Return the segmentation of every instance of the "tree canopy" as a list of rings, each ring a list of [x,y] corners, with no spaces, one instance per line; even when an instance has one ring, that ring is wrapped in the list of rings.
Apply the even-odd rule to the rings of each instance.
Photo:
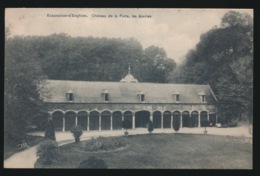
[[[173,72],[171,81],[174,82],[191,83],[210,84],[218,99],[219,113],[221,117],[224,117],[224,122],[228,122],[234,119],[238,119],[245,115],[251,120],[252,116],[253,82],[253,21],[251,16],[234,11],[230,11],[223,16],[220,27],[215,27],[201,35],[200,42],[197,44],[195,49],[191,50],[187,53],[185,62],[181,65]]]
[[[168,82],[169,78],[169,73],[174,69],[176,65],[173,59],[168,58],[164,49],[154,46],[143,49],[139,41],[133,38],[126,39],[116,38],[112,38],[76,37],[72,37],[66,34],[55,34],[47,36],[22,36],[6,37],[5,46],[5,132],[14,135],[23,134],[28,126],[36,125],[43,128],[46,126],[47,117],[42,99],[45,96],[49,96],[44,87],[44,79],[69,80],[94,81],[120,81],[128,72],[128,64],[131,63],[131,72],[140,82]],[[6,35],[10,35],[11,31],[7,28]]]
[[[49,36],[32,36],[11,38],[10,42],[18,40],[25,42],[24,45],[30,45],[35,52],[38,63],[39,62],[44,75],[49,79],[68,80],[97,81],[118,81],[128,73],[128,63],[131,63],[131,72],[136,78],[142,82],[169,82],[169,73],[174,69],[176,65],[173,59],[167,57],[165,50],[155,46],[151,46],[145,49],[143,49],[139,41],[133,38],[126,39],[116,38],[112,38],[76,37],[72,37],[65,34],[54,34]]]

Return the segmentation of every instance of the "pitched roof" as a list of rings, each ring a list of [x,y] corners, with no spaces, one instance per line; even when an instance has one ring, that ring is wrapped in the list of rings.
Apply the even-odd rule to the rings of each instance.
[[[76,81],[52,80],[47,80],[45,87],[50,91],[51,97],[47,98],[43,98],[45,102],[67,102],[66,97],[66,93],[71,90],[74,94],[74,102],[91,103],[96,103],[103,102],[101,95],[103,90],[107,90],[109,94],[109,102],[114,103],[139,103],[138,95],[141,91],[145,93],[145,103],[174,103],[174,99],[173,97],[176,92],[178,92],[180,96],[180,103],[201,103],[201,100],[199,96],[199,92],[204,92],[206,96],[207,103],[214,104],[216,101],[215,97],[209,85],[187,84],[176,84],[142,83],[135,83],[109,82]]]

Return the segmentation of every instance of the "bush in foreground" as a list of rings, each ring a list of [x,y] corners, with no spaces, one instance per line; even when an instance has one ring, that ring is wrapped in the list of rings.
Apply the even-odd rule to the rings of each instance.
[[[152,133],[153,129],[154,130],[153,126],[153,122],[150,120],[149,119],[148,125],[148,129],[149,133]]]
[[[43,164],[48,165],[52,164],[53,160],[56,158],[57,154],[58,145],[57,142],[56,142],[52,140],[46,140],[42,142],[37,146],[37,157],[38,155],[40,162],[41,160]]]
[[[80,137],[83,133],[83,128],[80,126],[75,126],[71,128],[71,132],[73,135],[76,143],[78,143],[80,141]]]
[[[97,169],[95,168],[100,169],[107,169],[108,167],[104,160],[96,158],[95,156],[91,156],[81,162],[79,166],[77,167],[80,168],[88,168]]]
[[[132,125],[130,121],[126,119],[122,121],[122,129],[123,127],[126,131],[125,130],[125,135],[128,136],[127,128],[128,129],[130,129]]]
[[[176,118],[173,118],[173,127],[176,132],[180,131],[179,130],[180,124],[180,120]]]

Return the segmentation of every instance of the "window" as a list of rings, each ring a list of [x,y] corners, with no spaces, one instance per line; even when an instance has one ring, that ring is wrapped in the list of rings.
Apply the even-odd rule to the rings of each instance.
[[[172,92],[172,95],[173,101],[178,102],[180,101],[180,93],[176,91]]]
[[[145,93],[142,91],[141,91],[138,93],[138,97],[140,102],[144,102],[145,100]]]
[[[202,102],[206,102],[206,97],[207,96],[203,95],[200,97],[202,98]]]
[[[105,97],[104,101],[109,101],[109,98],[108,93],[105,93]]]
[[[201,102],[206,102],[206,94],[203,92],[199,92],[199,97],[200,95]]]
[[[180,95],[178,94],[176,94],[176,101],[180,101]]]
[[[110,101],[109,100],[109,92],[107,90],[103,90],[101,96],[102,100],[106,102]]]
[[[73,93],[68,93],[67,92],[66,97],[68,101],[73,101],[74,99]]]
[[[141,102],[144,102],[145,100],[145,95],[143,94],[141,94]]]

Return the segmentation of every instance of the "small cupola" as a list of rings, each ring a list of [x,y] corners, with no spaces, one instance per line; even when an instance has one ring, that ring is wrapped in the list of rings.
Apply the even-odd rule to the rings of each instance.
[[[66,97],[67,101],[74,101],[74,93],[71,89],[66,92]]]
[[[120,80],[120,82],[125,83],[138,83],[138,80],[133,77],[131,73],[130,64],[129,62],[128,73],[125,77]]]

